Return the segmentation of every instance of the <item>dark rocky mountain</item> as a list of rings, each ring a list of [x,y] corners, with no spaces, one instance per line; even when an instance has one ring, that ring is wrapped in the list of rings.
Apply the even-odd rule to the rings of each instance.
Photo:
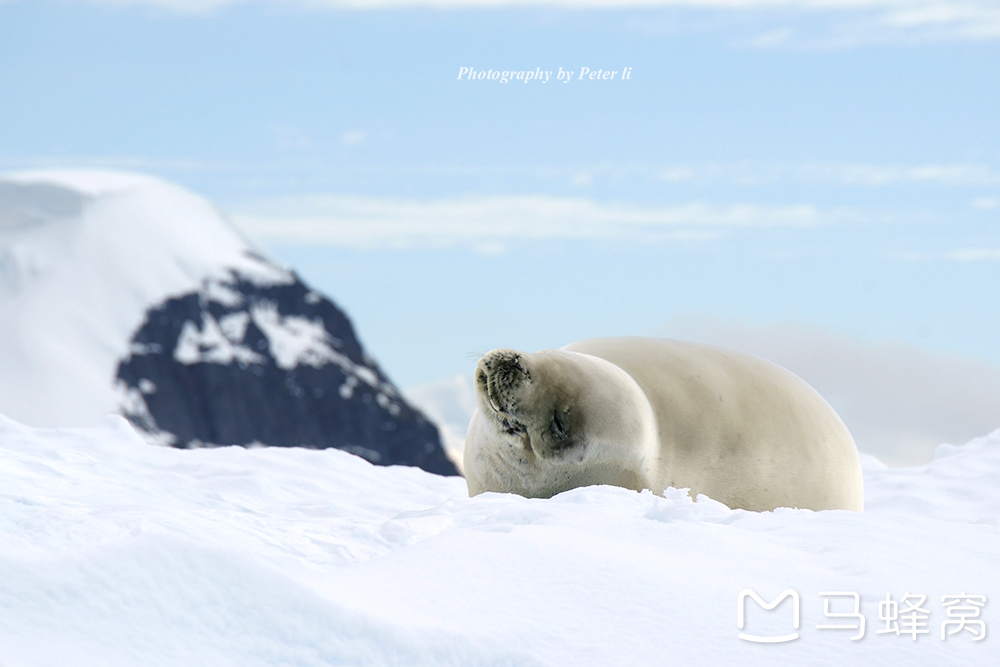
[[[232,270],[230,280],[207,279],[198,291],[172,297],[148,310],[146,319],[132,337],[130,354],[118,364],[117,376],[124,398],[123,413],[153,439],[182,448],[233,444],[338,448],[383,465],[402,464],[449,476],[458,472],[443,450],[437,428],[408,403],[361,346],[347,316],[329,299],[307,287],[293,272],[283,282],[261,281]]]
[[[149,441],[181,447],[254,444],[344,449],[376,463],[415,465],[436,473],[457,473],[444,452],[436,426],[404,399],[362,347],[346,315],[328,299],[307,287],[296,275],[259,254],[212,203],[176,185],[142,174],[80,170],[32,172],[0,175],[0,413],[34,427],[84,427],[102,424],[109,413],[125,414]]]

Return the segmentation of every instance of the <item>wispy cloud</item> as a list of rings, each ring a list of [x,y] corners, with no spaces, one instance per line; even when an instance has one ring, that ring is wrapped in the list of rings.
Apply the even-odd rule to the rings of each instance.
[[[676,10],[687,13],[683,17],[669,16],[659,19],[625,20],[633,29],[645,32],[675,32],[717,30],[732,35],[735,44],[758,49],[840,49],[875,44],[909,43],[948,40],[987,40],[1000,38],[1000,9],[995,0],[77,0],[96,4],[127,7],[150,6],[192,15],[205,14],[230,6],[245,4],[270,4],[312,11],[355,11],[416,8],[452,9],[543,8],[607,10]]]
[[[1000,247],[973,247],[953,250],[944,254],[946,258],[952,260],[962,262],[1000,261]]]
[[[912,12],[913,16],[905,15],[897,20],[904,22],[943,22],[966,16],[968,7],[977,7],[990,4],[981,0],[967,0],[953,4],[942,0],[269,0],[273,4],[299,5],[308,7],[353,8],[370,8],[391,6],[484,7],[507,6],[558,6],[582,8],[590,7],[613,8],[669,6],[687,7],[751,9],[758,8],[839,9],[890,8],[898,12]],[[254,0],[88,0],[98,4],[123,5],[160,5],[187,11],[210,9],[223,5],[246,4]],[[951,11],[942,8],[955,7]]]
[[[805,228],[862,218],[857,212],[846,210],[820,210],[808,204],[777,206],[750,204],[720,205],[698,202],[669,207],[640,207],[635,205],[598,203],[587,199],[528,196],[465,198],[430,201],[389,199],[340,195],[324,195],[273,200],[236,213],[234,220],[242,230],[266,243],[313,244],[366,248],[383,247],[440,246],[467,244],[497,252],[505,241],[556,239],[614,239],[699,241],[717,238],[736,228],[763,227]]]
[[[385,164],[351,165],[350,172],[387,177],[526,177],[540,183],[563,183],[574,188],[583,188],[603,182],[624,179],[671,184],[719,184],[744,186],[794,184],[809,184],[872,187],[902,185],[949,187],[985,187],[988,191],[975,197],[971,206],[983,210],[997,208],[998,197],[988,193],[991,188],[1000,187],[1000,169],[986,163],[872,164],[868,163],[811,161],[788,163],[738,161],[685,164],[588,163],[577,165],[514,164],[510,165],[437,165],[431,164],[399,165]],[[161,169],[196,171],[270,172],[300,168],[315,173],[316,165],[313,161],[297,163],[287,156],[279,165],[272,161],[223,161],[130,155],[56,156],[35,155],[16,158],[0,155],[0,167],[14,169],[26,167],[83,167],[154,170]],[[268,129],[277,148],[314,148],[315,142],[293,126],[272,124]],[[349,147],[363,146],[375,140],[386,141],[393,139],[390,131],[374,135],[355,128],[340,134],[340,144]]]
[[[978,197],[971,202],[972,208],[979,210],[991,210],[1000,209],[1000,198],[996,197]]]
[[[973,1],[959,2],[938,2],[900,3],[880,18],[884,24],[892,28],[907,30],[921,30],[928,34],[936,34],[942,37],[956,36],[980,39],[1000,38],[1000,7],[994,2]]]
[[[861,1],[854,3],[790,3],[774,10],[767,10],[763,4],[755,5],[763,17],[757,32],[748,39],[737,40],[743,44],[756,49],[835,50],[871,45],[908,44],[947,41],[980,41],[1000,38],[1000,8],[991,0],[908,0],[873,2]]]
[[[939,261],[949,261],[967,263],[990,261],[1000,261],[1000,247],[980,246],[974,246],[940,251],[894,251],[887,254],[889,259],[914,262]]]
[[[358,147],[366,144],[368,140],[368,134],[364,131],[358,129],[345,132],[341,135],[341,142],[344,146],[351,147]]]
[[[273,162],[217,161],[188,158],[148,157],[137,155],[52,156],[39,155],[19,157],[0,156],[0,168],[7,170],[62,168],[76,169],[85,168],[116,170],[130,170],[152,172],[164,171],[179,172],[221,172],[240,173],[254,171],[275,171]]]
[[[674,165],[662,170],[659,175],[661,181],[669,183],[698,182],[727,182],[739,185],[767,185],[793,182],[873,187],[906,184],[964,187],[977,186],[1000,186],[1000,172],[983,163],[961,164],[884,165],[852,163],[810,162],[791,164],[775,164],[741,162],[725,164]]]

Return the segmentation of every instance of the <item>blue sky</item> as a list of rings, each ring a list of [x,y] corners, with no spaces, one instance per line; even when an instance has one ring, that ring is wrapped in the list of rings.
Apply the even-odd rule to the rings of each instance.
[[[1000,364],[1000,5],[987,1],[875,0],[775,3],[691,2],[581,9],[535,4],[437,8],[397,1],[375,10],[290,2],[34,2],[0,1],[0,169],[82,166],[140,170],[172,179],[216,201],[255,240],[347,309],[364,342],[403,387],[470,370],[477,354],[497,346],[538,349],[599,335],[671,335],[691,316],[755,325],[804,325],[866,343],[894,341],[929,351]],[[462,66],[503,70],[632,68],[630,80],[509,83],[456,80]]]

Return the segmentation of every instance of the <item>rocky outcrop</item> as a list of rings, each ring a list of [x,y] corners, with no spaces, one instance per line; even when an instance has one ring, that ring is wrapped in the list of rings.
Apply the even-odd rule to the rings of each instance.
[[[133,336],[129,355],[118,364],[117,374],[126,416],[153,439],[182,448],[222,445],[268,445],[343,449],[382,465],[399,464],[417,466],[436,474],[458,474],[443,450],[437,428],[407,402],[362,347],[347,316],[331,300],[307,287],[293,272],[280,282],[260,281],[233,271],[230,280],[207,280],[198,291],[170,298],[148,310],[146,319]]]

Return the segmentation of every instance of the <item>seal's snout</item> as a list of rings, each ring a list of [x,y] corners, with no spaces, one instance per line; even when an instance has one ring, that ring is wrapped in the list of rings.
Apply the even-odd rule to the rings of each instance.
[[[521,400],[525,385],[532,379],[526,361],[521,353],[510,350],[496,350],[485,355],[479,362],[476,373],[477,390],[480,394],[484,410],[492,415],[502,430],[510,434],[524,437],[527,433],[523,422]]]
[[[516,394],[523,383],[531,378],[520,353],[508,350],[496,350],[482,357],[478,365],[476,376],[478,387],[488,400],[491,407],[497,412],[512,415],[516,413]]]

